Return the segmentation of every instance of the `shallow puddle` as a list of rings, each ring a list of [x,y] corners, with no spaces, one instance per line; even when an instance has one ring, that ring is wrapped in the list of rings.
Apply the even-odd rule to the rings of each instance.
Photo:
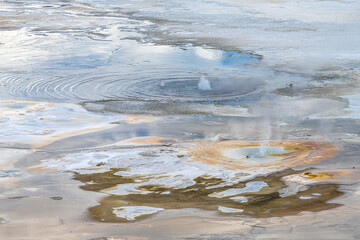
[[[218,142],[191,141],[182,143],[174,142],[169,145],[158,144],[160,138],[153,137],[135,139],[138,144],[143,144],[135,149],[130,149],[85,152],[67,155],[59,159],[47,160],[35,167],[39,169],[55,169],[75,172],[74,178],[84,183],[82,190],[101,192],[110,195],[99,201],[100,205],[89,209],[91,216],[100,221],[111,222],[122,222],[139,220],[161,211],[168,209],[196,208],[230,214],[242,214],[255,217],[264,217],[293,215],[303,211],[318,211],[332,208],[340,205],[327,203],[327,201],[342,195],[336,184],[309,185],[305,182],[292,190],[290,194],[281,194],[282,191],[288,191],[288,186],[283,180],[290,176],[301,173],[306,177],[308,172],[291,170],[287,167],[318,162],[337,153],[337,147],[329,143],[319,142],[271,141],[264,147],[262,142],[251,142],[230,140]],[[240,153],[239,157],[228,153],[229,149]],[[248,157],[241,155],[247,153]],[[149,150],[146,146],[152,146]],[[133,140],[126,143],[131,144]],[[258,161],[251,159],[255,157]]]
[[[238,214],[264,218],[265,217],[274,217],[294,215],[303,211],[319,211],[329,209],[340,206],[339,204],[327,203],[330,199],[336,198],[344,194],[338,191],[338,186],[334,184],[315,185],[310,187],[306,190],[287,197],[280,197],[278,191],[287,186],[281,180],[282,177],[294,173],[294,171],[285,171],[264,177],[258,177],[247,182],[243,182],[223,187],[213,187],[222,183],[222,179],[199,177],[195,179],[195,184],[190,187],[180,189],[168,188],[157,185],[149,185],[141,187],[141,190],[149,192],[145,194],[111,195],[100,200],[100,205],[93,207],[89,209],[91,217],[99,221],[110,222],[124,222],[143,219],[158,211],[147,212],[142,215],[140,209],[144,206],[156,209],[168,209],[199,208],[204,210],[215,211],[226,214]],[[114,176],[109,180],[109,175],[105,173],[96,175],[80,174],[76,174],[75,179],[85,183],[82,189],[93,191],[100,191],[109,187],[108,181],[114,181],[113,184],[120,184],[128,182],[134,182],[136,179]],[[131,219],[115,213],[114,210],[123,207],[131,207],[135,209],[139,206],[140,213],[135,217]],[[92,184],[88,184],[90,180],[102,178],[107,180],[100,184],[95,182],[96,187],[92,188]],[[244,189],[231,195],[218,194],[235,188]],[[264,187],[250,190],[249,187],[254,182],[262,182]],[[234,196],[246,198],[246,202],[239,202]],[[314,197],[307,199],[301,198],[309,195]],[[233,209],[233,211],[225,211],[225,209]],[[311,195],[316,193],[316,196]]]
[[[240,169],[266,167],[279,169],[299,165],[304,165],[318,162],[335,154],[339,150],[336,146],[332,144],[324,142],[316,142],[306,141],[302,142],[290,141],[272,141],[268,143],[246,141],[233,141],[214,142],[204,141],[193,142],[194,147],[189,150],[189,154],[193,156],[196,160],[211,164],[221,164],[231,169]]]
[[[234,148],[224,151],[224,156],[229,158],[236,159],[242,159],[250,162],[259,163],[271,161],[281,160],[281,158],[275,156],[277,155],[286,153],[285,149],[281,147],[265,146],[247,147]]]

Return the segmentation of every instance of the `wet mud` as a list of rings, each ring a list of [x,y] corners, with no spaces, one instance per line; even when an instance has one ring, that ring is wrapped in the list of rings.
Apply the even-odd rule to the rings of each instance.
[[[216,212],[227,215],[244,215],[258,218],[277,217],[294,215],[304,211],[311,211],[315,212],[334,208],[341,205],[327,202],[343,195],[338,184],[327,182],[307,182],[306,178],[315,178],[325,176],[325,173],[319,173],[307,171],[294,171],[289,166],[305,165],[318,162],[335,154],[338,150],[337,146],[324,142],[297,142],[293,141],[269,142],[266,147],[261,146],[262,142],[249,142],[228,140],[219,142],[188,142],[189,148],[185,154],[178,154],[176,148],[164,147],[169,149],[151,153],[141,152],[138,158],[142,158],[150,164],[163,153],[170,158],[169,153],[175,155],[175,159],[189,158],[183,162],[204,162],[205,166],[218,165],[225,167],[223,175],[230,174],[224,178],[215,177],[211,172],[196,175],[189,179],[186,172],[176,172],[176,168],[185,168],[174,164],[175,170],[167,170],[169,176],[165,173],[160,175],[155,171],[144,175],[140,169],[138,174],[134,166],[122,169],[118,168],[103,169],[99,172],[97,168],[107,166],[106,160],[81,169],[75,169],[74,179],[83,183],[81,189],[88,191],[102,192],[110,195],[98,201],[100,205],[89,208],[89,216],[98,221],[107,222],[125,222],[144,219],[163,210],[193,208]],[[252,150],[238,159],[220,155],[223,150],[234,149]],[[288,187],[287,183],[292,176],[299,176],[304,179],[290,194],[281,194],[282,190],[286,192]],[[285,151],[280,153],[275,152],[265,153],[257,152],[259,148],[272,149],[268,147],[282,146]],[[152,144],[158,142],[158,138],[144,138],[142,144]],[[137,215],[133,215],[125,213],[117,214],[118,210],[127,211],[128,207]],[[138,164],[136,155],[128,160],[141,166],[141,160]],[[141,211],[144,207],[156,209],[151,213]],[[337,175],[327,172],[326,176],[331,178]],[[179,178],[184,182],[174,185]],[[244,177],[249,180],[240,180]],[[257,162],[250,159],[256,158]],[[172,164],[171,160],[166,164]],[[173,175],[170,171],[175,171]]]
[[[280,180],[283,177],[297,172],[293,170],[287,170],[264,177],[258,177],[247,182],[244,182],[225,187],[207,188],[220,184],[223,180],[214,178],[206,178],[200,177],[195,179],[196,184],[190,187],[183,189],[174,189],[148,185],[143,187],[144,190],[153,192],[145,195],[141,194],[131,194],[124,196],[117,196],[113,195],[104,198],[99,201],[100,205],[93,207],[89,209],[89,214],[94,220],[105,222],[128,222],[128,220],[117,217],[114,213],[114,208],[124,206],[147,206],[166,209],[197,208],[210,211],[219,211],[219,207],[243,210],[239,213],[223,212],[222,214],[237,214],[261,218],[278,217],[298,214],[303,211],[310,211],[314,212],[331,209],[340,206],[340,204],[332,203],[328,203],[328,201],[343,195],[337,184],[328,184],[314,185],[303,191],[291,196],[281,197],[278,191],[287,186]],[[81,188],[87,191],[100,191],[118,184],[133,182],[136,180],[112,175],[113,172],[93,174],[75,174],[74,179],[85,183]],[[254,193],[245,193],[223,198],[209,197],[212,193],[224,191],[233,188],[244,188],[246,183],[257,181],[265,182],[268,186],[259,191]],[[233,200],[234,196],[247,198],[246,202],[240,203]],[[300,196],[313,196],[311,198],[303,200]],[[136,220],[140,220],[150,216],[148,215],[136,218]],[[117,168],[111,171],[118,171]],[[161,194],[165,192],[169,192],[166,194]]]

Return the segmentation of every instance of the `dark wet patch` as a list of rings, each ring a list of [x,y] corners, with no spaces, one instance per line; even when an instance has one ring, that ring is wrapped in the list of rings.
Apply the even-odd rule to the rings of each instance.
[[[196,184],[183,189],[174,189],[156,185],[147,185],[138,187],[138,190],[149,191],[152,193],[146,194],[110,195],[100,200],[99,205],[89,209],[91,217],[97,221],[108,222],[128,222],[126,219],[120,218],[113,213],[113,209],[117,207],[128,206],[145,206],[168,209],[196,208],[211,211],[218,211],[219,206],[227,208],[240,209],[245,211],[241,213],[221,213],[226,214],[244,215],[261,218],[294,215],[304,211],[311,211],[315,212],[330,209],[340,206],[340,204],[326,202],[343,194],[338,190],[338,186],[334,184],[312,185],[306,190],[291,196],[281,198],[278,191],[286,187],[285,183],[281,181],[282,177],[301,172],[289,169],[281,172],[275,173],[265,177],[257,177],[251,180],[234,184],[230,186],[218,186],[224,182],[220,179],[206,176],[199,177],[195,179]],[[137,179],[133,179],[114,175],[120,169],[113,169],[109,172],[93,174],[76,174],[75,179],[85,183],[91,182],[93,184],[86,184],[80,188],[90,191],[99,191],[122,184],[134,182]],[[245,188],[246,184],[255,181],[262,181],[269,185],[256,192],[246,192],[221,198],[211,197],[209,195],[214,193],[218,193],[233,188]],[[248,202],[237,202],[231,199],[236,196],[246,197]],[[312,193],[318,193],[316,197],[301,199],[300,196],[312,196]],[[136,220],[144,219],[150,215],[137,217]]]
[[[50,197],[50,199],[55,200],[62,200],[64,198],[62,197]]]
[[[111,169],[110,171],[102,173],[87,174],[83,174],[75,173],[74,179],[75,179],[87,184],[81,186],[81,189],[88,191],[100,191],[109,188],[113,187],[119,184],[129,183],[133,183],[135,181],[134,180],[120,176],[114,175],[116,172],[121,171],[126,171],[126,169]]]
[[[340,96],[345,94],[348,95],[354,94],[358,92],[357,80],[349,78],[345,79],[346,77],[342,76],[338,76],[338,79],[335,79],[339,82],[326,85],[318,86],[313,85],[304,87],[290,84],[282,88],[278,88],[272,92],[278,95],[293,97],[305,97],[303,96],[310,97],[318,98],[320,97],[324,98],[337,99],[341,99],[333,96]],[[320,79],[313,79],[320,82],[324,82],[324,79],[318,78]]]
[[[19,199],[28,198],[31,196],[17,196],[13,197],[9,197],[8,199]]]
[[[88,240],[127,240],[127,238],[112,237],[100,237],[98,238],[92,238]]]

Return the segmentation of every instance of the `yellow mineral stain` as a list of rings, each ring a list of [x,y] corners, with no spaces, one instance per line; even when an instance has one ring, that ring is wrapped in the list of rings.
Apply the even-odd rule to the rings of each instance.
[[[359,171],[357,171],[352,169],[350,170],[319,170],[309,171],[297,174],[290,175],[283,178],[285,182],[291,182],[300,184],[304,184],[304,185],[313,183],[330,182],[345,182],[360,181],[360,176]]]
[[[20,27],[12,26],[0,26],[0,29],[3,30],[15,30],[20,29]]]
[[[127,146],[132,145],[136,146],[147,145],[160,145],[165,144],[172,143],[176,142],[176,139],[172,138],[166,138],[154,136],[149,136],[145,137],[136,137],[123,140],[116,142],[117,143],[101,146],[102,147],[121,146]]]
[[[27,115],[25,113],[33,112],[38,111],[43,111],[47,109],[45,108],[51,108],[55,106],[55,104],[51,103],[40,103],[28,101],[6,101],[1,103],[0,104],[0,113],[2,114],[6,113],[5,114],[10,116],[14,116],[18,115],[23,116]],[[28,107],[16,109],[18,108],[11,108],[5,107],[9,105],[25,105]]]
[[[326,158],[333,156],[340,149],[336,146],[327,142],[303,141],[270,141],[266,146],[277,147],[282,147],[287,153],[272,154],[268,154],[268,156],[272,156],[280,158],[279,160],[262,162],[263,163],[247,161],[246,157],[242,159],[235,159],[224,156],[224,152],[228,150],[247,147],[260,147],[262,142],[256,141],[244,141],[230,140],[228,141],[215,142],[207,141],[200,141],[188,142],[194,146],[189,149],[185,149],[194,161],[200,161],[209,164],[220,164],[230,169],[249,169],[263,167],[275,168],[280,169],[300,165],[305,165],[319,162]]]
[[[358,172],[354,170],[319,170],[321,171],[316,171],[306,172],[302,173],[301,176],[302,178],[314,181],[342,181],[359,180],[359,179]]]
[[[42,162],[38,163],[34,165],[27,168],[27,171],[33,173],[37,173],[42,172],[40,173],[49,172],[55,172],[59,170],[56,168],[50,168],[42,166]]]
[[[23,180],[18,178],[8,177],[2,177],[4,178],[0,178],[0,183],[3,187],[6,186],[8,188],[14,187],[15,186],[22,182],[23,182]]]
[[[126,116],[130,118],[131,119],[124,120],[125,122],[132,123],[142,123],[153,122],[159,119],[160,118],[145,116]]]
[[[326,178],[330,177],[330,175],[323,173],[316,173],[308,172],[304,172],[302,175],[302,177],[307,178],[313,178],[311,179],[316,178]]]
[[[106,124],[106,125],[95,127],[84,128],[82,129],[71,131],[66,132],[54,135],[51,135],[45,134],[45,139],[41,141],[32,148],[33,149],[37,149],[43,147],[52,143],[58,140],[74,136],[82,134],[94,132],[107,129],[114,127],[114,125],[110,124]]]

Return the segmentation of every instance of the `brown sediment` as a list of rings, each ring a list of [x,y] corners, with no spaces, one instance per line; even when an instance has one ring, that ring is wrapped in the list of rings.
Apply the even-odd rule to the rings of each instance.
[[[83,174],[75,173],[74,179],[78,180],[86,184],[80,187],[82,189],[88,191],[100,191],[109,188],[117,186],[119,184],[132,183],[135,181],[132,179],[123,177],[115,175],[114,174],[119,171],[126,171],[126,169],[112,169],[109,171],[101,173],[85,174]]]
[[[16,30],[20,29],[20,27],[14,26],[0,26],[0,29],[3,30]]]
[[[245,159],[235,159],[224,156],[224,151],[232,149],[247,147],[260,147],[262,142],[254,141],[242,141],[230,140],[228,141],[215,142],[205,141],[189,142],[194,146],[187,150],[189,155],[192,156],[194,161],[201,161],[207,164],[220,164],[230,169],[235,169],[233,170],[241,169],[265,167],[280,169],[300,165],[305,165],[319,162],[326,158],[333,156],[337,152],[339,151],[338,147],[328,142],[302,141],[271,141],[267,143],[267,146],[276,147],[283,147],[286,153],[276,154],[267,154],[270,156],[275,156],[280,158],[279,160],[270,162],[258,163],[250,162]]]
[[[294,215],[303,211],[320,211],[330,209],[341,205],[327,202],[329,200],[340,196],[344,193],[338,192],[338,186],[334,184],[318,185],[310,186],[306,191],[300,192],[294,195],[281,198],[278,191],[287,186],[281,179],[285,176],[299,173],[301,172],[288,169],[281,172],[275,173],[265,177],[257,177],[251,180],[234,184],[230,186],[215,186],[224,181],[217,178],[199,177],[195,179],[196,184],[183,189],[175,189],[157,185],[146,185],[138,187],[139,190],[143,190],[152,193],[146,194],[111,195],[100,200],[100,204],[89,209],[91,217],[98,221],[107,222],[128,222],[128,220],[117,217],[113,212],[113,208],[124,206],[144,206],[169,209],[195,208],[212,211],[218,211],[219,206],[244,210],[241,214],[259,218]],[[89,174],[76,174],[74,178],[86,184],[81,189],[92,191],[100,191],[104,189],[125,183],[133,182],[137,179],[113,175],[118,169],[113,169],[112,172]],[[212,193],[224,191],[231,188],[244,188],[246,184],[253,181],[262,181],[269,185],[256,192],[247,192],[236,195],[246,197],[249,201],[241,203],[235,201],[231,199],[232,196],[220,198],[214,197],[209,197]],[[316,193],[320,196],[313,197],[305,200],[299,198],[302,196],[312,196],[311,193]],[[138,220],[148,217],[150,215],[146,215],[135,218]],[[212,185],[214,188],[207,188]]]
[[[0,20],[0,25],[9,25],[15,23],[13,21],[5,20],[1,21]]]
[[[330,143],[306,141],[302,142],[290,141],[279,141],[269,142],[266,146],[282,147],[286,152],[278,154],[267,154],[280,158],[277,160],[263,163],[247,161],[247,159],[234,159],[224,156],[225,150],[247,147],[259,147],[261,142],[239,141],[229,140],[220,142],[212,142],[206,141],[190,142],[191,148],[186,150],[193,161],[201,161],[207,164],[220,164],[230,169],[238,170],[243,169],[247,170],[261,168],[281,171],[265,177],[261,176],[247,181],[235,183],[231,185],[220,185],[225,182],[221,179],[205,175],[194,179],[195,184],[185,188],[172,188],[161,185],[134,185],[140,193],[130,193],[123,195],[110,195],[100,200],[99,205],[89,209],[91,216],[96,220],[104,222],[129,222],[126,218],[117,217],[114,213],[114,208],[126,206],[130,207],[143,206],[166,209],[196,208],[211,211],[219,211],[219,207],[232,208],[243,213],[220,213],[223,214],[238,214],[261,218],[294,215],[303,211],[318,211],[330,209],[340,205],[326,202],[342,195],[337,184],[310,185],[306,190],[289,196],[281,197],[279,191],[287,187],[283,180],[290,176],[298,176],[302,174],[312,179],[325,178],[341,174],[333,172],[324,173],[296,171],[288,168],[292,166],[315,163],[332,156],[338,151],[337,147]],[[116,171],[125,171],[118,169],[113,169],[109,172],[90,174],[75,173],[75,179],[86,184],[80,188],[90,191],[105,191],[115,187],[121,188],[121,184],[136,183],[140,180],[133,176],[126,177],[115,175]],[[158,144],[164,141],[174,140],[157,137],[142,137],[121,141],[121,144],[144,145]],[[220,193],[230,189],[241,189],[247,187],[247,183],[256,181],[264,182],[266,186],[255,192],[250,191],[216,197]],[[247,201],[238,202],[233,197],[245,197]],[[144,219],[152,214],[136,217],[136,220]]]

